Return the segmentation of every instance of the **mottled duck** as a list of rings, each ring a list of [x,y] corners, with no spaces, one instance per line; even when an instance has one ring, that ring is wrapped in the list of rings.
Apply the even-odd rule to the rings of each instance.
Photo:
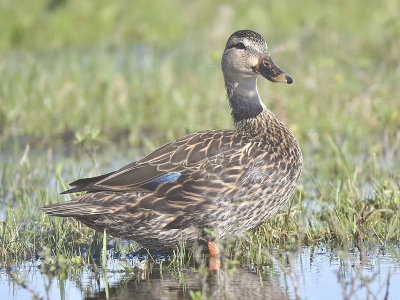
[[[176,248],[180,240],[184,239],[188,248],[197,244],[206,244],[213,256],[219,253],[218,245],[205,234],[205,228],[214,230],[214,238],[221,239],[228,233],[235,235],[247,232],[277,213],[292,195],[300,177],[302,166],[302,156],[298,143],[287,127],[261,102],[257,89],[256,81],[259,74],[272,82],[293,83],[293,78],[277,67],[272,61],[264,38],[254,31],[240,30],[231,35],[226,44],[221,63],[227,93],[235,128],[231,130],[207,130],[187,135],[166,144],[142,158],[114,172],[91,178],[80,179],[71,183],[72,188],[62,194],[84,192],[71,201],[44,206],[42,210],[50,215],[75,218],[93,229],[106,232],[113,236],[133,240],[149,249],[165,251]]]

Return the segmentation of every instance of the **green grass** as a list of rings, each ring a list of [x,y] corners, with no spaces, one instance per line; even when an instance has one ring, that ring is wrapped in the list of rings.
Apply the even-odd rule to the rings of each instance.
[[[164,7],[154,8],[135,2],[134,8],[123,9],[128,3],[123,2],[81,7],[72,1],[65,1],[54,11],[47,12],[48,1],[36,6],[33,12],[29,6],[12,2],[7,5],[8,26],[25,33],[17,52],[6,49],[16,49],[11,37],[6,40],[11,44],[4,47],[0,68],[2,81],[0,92],[0,124],[2,141],[27,135],[35,141],[62,142],[62,138],[86,128],[100,129],[105,139],[119,139],[122,135],[135,145],[144,141],[150,133],[149,143],[158,144],[185,133],[205,128],[225,128],[231,126],[219,63],[227,36],[237,28],[254,28],[267,37],[276,62],[296,79],[293,86],[274,85],[260,81],[260,91],[265,102],[278,114],[286,120],[301,142],[315,131],[313,143],[319,142],[329,135],[349,144],[350,152],[365,151],[367,147],[379,151],[379,146],[365,143],[380,143],[379,138],[387,131],[392,138],[399,128],[398,102],[396,97],[399,93],[398,47],[400,26],[396,13],[396,2],[384,2],[378,8],[373,1],[358,3],[341,1],[326,8],[317,1],[309,1],[308,5],[291,1],[242,3],[229,5],[215,4],[197,4],[177,10],[170,19],[180,23],[169,30],[157,16]],[[92,16],[108,6],[119,6],[115,10],[131,11],[129,22],[111,15],[111,21],[104,21],[110,29],[106,29],[97,24]],[[123,31],[120,26],[139,31],[141,25],[157,28],[139,38],[136,34],[126,34],[119,44],[113,45],[114,32]],[[32,23],[26,31],[11,14],[15,10],[31,15]],[[68,27],[71,32],[104,37],[93,40],[75,34],[71,37],[62,30]],[[146,11],[152,18],[134,19],[137,11]],[[43,24],[40,31],[35,28],[33,19],[40,19]],[[227,17],[226,23],[220,15],[218,25],[214,19],[220,14]],[[51,46],[56,40],[61,40],[59,48]],[[54,28],[58,28],[57,34],[46,33]],[[193,18],[191,12],[197,9],[201,9]],[[52,22],[66,22],[58,27]],[[177,37],[171,38],[167,32],[173,32]]]
[[[65,200],[57,194],[76,178],[107,172],[133,160],[168,141],[188,133],[209,128],[232,128],[220,67],[220,58],[228,35],[240,28],[252,28],[266,37],[275,62],[295,78],[293,86],[281,85],[259,80],[259,92],[266,105],[287,123],[300,143],[304,156],[304,170],[301,183],[289,205],[275,217],[249,234],[243,242],[227,250],[228,264],[251,264],[268,260],[265,249],[293,250],[305,245],[323,244],[338,248],[400,244],[400,192],[400,134],[400,61],[398,53],[400,42],[400,7],[397,1],[382,1],[378,7],[374,1],[336,1],[326,4],[316,0],[300,1],[236,1],[231,4],[215,1],[190,2],[178,1],[161,1],[157,6],[145,1],[102,1],[83,3],[66,1],[36,1],[34,6],[28,1],[5,1],[0,12],[1,37],[0,43],[0,265],[13,266],[40,255],[51,258],[49,265],[63,266],[62,256],[70,266],[97,265],[101,268],[102,236],[71,219],[48,218],[39,211],[39,206]],[[163,270],[186,267],[191,264],[203,265],[190,254],[177,252],[170,262],[160,264]],[[126,256],[137,247],[116,240],[107,253]]]

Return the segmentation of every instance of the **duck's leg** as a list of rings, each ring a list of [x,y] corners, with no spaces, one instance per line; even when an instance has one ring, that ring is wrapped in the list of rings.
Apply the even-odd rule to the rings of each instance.
[[[219,270],[220,268],[221,261],[220,256],[220,249],[218,243],[217,243],[213,241],[208,241],[209,258],[209,269],[212,270]]]

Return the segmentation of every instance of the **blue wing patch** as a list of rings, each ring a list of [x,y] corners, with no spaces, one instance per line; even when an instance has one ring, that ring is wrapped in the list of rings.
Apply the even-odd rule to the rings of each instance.
[[[180,173],[168,173],[166,174],[161,176],[151,181],[150,183],[160,183],[169,182],[177,180],[177,178],[182,174]]]
[[[149,182],[143,185],[144,188],[151,190],[155,190],[159,184],[161,184],[167,182],[172,182],[177,180],[181,175],[182,174],[178,172],[174,173],[170,172],[172,173],[168,173],[156,178]]]

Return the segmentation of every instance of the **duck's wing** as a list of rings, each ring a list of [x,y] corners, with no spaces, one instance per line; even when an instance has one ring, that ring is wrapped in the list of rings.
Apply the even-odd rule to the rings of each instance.
[[[247,142],[247,137],[233,130],[210,130],[189,135],[182,137],[159,148],[145,157],[126,166],[117,171],[91,178],[80,179],[70,184],[73,188],[62,193],[84,192],[115,191],[122,192],[133,191],[150,192],[154,191],[157,186],[166,182],[174,182],[180,177],[184,175],[188,176],[192,172],[201,166],[202,162],[227,151],[238,150]]]
[[[204,214],[213,214],[212,211],[217,211],[221,201],[225,202],[230,201],[236,196],[237,188],[237,182],[245,177],[249,169],[248,167],[254,163],[254,158],[246,153],[247,147],[243,147],[239,150],[234,147],[212,157],[207,157],[197,166],[193,166],[188,174],[183,174],[173,182],[164,182],[155,187],[152,194],[144,197],[135,202],[131,201],[126,203],[125,209],[133,213],[143,211],[154,211],[160,214],[167,215],[169,220],[164,226],[165,229],[176,229],[188,227],[195,225],[207,226],[207,224],[201,224]]]

